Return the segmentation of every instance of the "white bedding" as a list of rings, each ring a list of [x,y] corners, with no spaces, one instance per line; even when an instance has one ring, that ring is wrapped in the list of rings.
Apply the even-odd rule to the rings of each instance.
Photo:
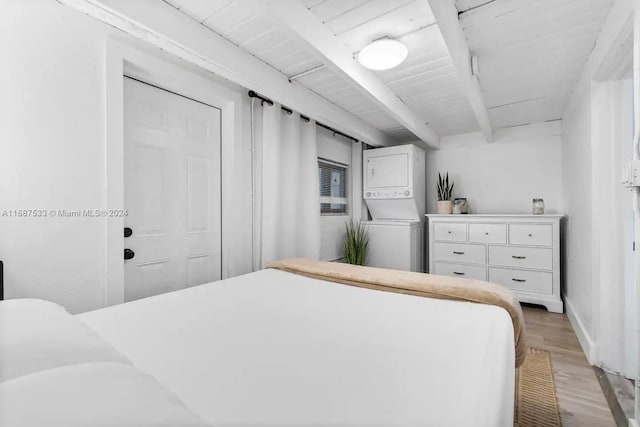
[[[58,305],[47,301],[31,299],[0,301],[0,427],[206,427],[205,423],[153,377],[136,369],[126,357],[117,351],[76,317],[71,315]]]
[[[4,300],[0,310],[0,383],[18,377],[53,368],[89,362],[104,361],[130,363],[127,358],[122,355],[84,324],[68,313],[60,306],[46,301],[34,299]]]
[[[158,384],[157,380],[127,364],[112,362],[93,362],[53,368],[0,383],[0,426],[8,427],[208,427],[197,415],[188,410],[173,394]]]
[[[151,374],[175,393],[196,413],[215,426],[490,426],[513,426],[514,371],[514,343],[512,323],[506,311],[494,306],[431,299],[370,290],[325,282],[274,270],[265,270],[251,274],[83,314],[78,317],[133,361],[135,366]]]

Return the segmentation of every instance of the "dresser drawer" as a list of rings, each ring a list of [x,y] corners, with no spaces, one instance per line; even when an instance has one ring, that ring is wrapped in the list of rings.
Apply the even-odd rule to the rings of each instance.
[[[509,224],[509,243],[513,245],[549,246],[552,246],[553,242],[553,226],[549,224]]]
[[[434,227],[435,240],[438,241],[467,242],[467,223],[453,223],[435,222]]]
[[[489,269],[489,281],[502,285],[515,291],[522,291],[545,294],[553,294],[553,276],[551,272],[530,271],[524,270],[510,269],[491,267]]]
[[[534,248],[510,246],[489,246],[489,264],[499,266],[503,266],[521,268],[543,269],[552,270],[553,266],[553,249],[549,248]]]
[[[441,262],[434,262],[434,270],[433,274],[440,275],[458,277],[462,278],[486,281],[486,267],[482,266],[474,265],[457,264]]]
[[[482,264],[486,264],[486,246],[482,245],[459,244],[453,243],[434,243],[434,260],[445,261],[450,261],[467,263]]]
[[[505,244],[507,239],[507,224],[489,224],[471,223],[469,226],[469,241],[473,243],[482,243]]]

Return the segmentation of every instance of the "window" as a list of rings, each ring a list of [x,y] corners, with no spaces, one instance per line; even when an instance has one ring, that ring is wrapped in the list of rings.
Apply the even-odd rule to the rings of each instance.
[[[319,171],[320,193],[320,209],[321,215],[348,215],[348,210],[347,179],[348,166],[323,159],[318,160]]]

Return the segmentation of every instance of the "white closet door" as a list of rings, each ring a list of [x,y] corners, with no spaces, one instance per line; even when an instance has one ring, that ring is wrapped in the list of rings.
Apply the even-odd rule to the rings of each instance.
[[[124,238],[125,248],[134,251],[134,257],[125,261],[125,301],[133,300],[221,279],[221,166],[220,149],[221,137],[220,110],[129,78],[125,78],[124,132],[125,182],[125,207],[128,212],[124,226],[132,229],[132,236]]]

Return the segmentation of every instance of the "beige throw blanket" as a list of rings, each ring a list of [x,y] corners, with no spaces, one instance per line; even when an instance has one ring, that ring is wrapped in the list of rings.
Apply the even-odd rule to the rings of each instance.
[[[520,305],[511,292],[502,286],[489,282],[426,274],[352,265],[348,264],[315,261],[306,259],[288,259],[271,263],[267,267],[322,280],[371,289],[431,298],[465,301],[498,306],[506,310],[512,319],[515,341],[515,359],[516,367],[521,366],[526,356],[526,347],[524,337],[524,321]]]

